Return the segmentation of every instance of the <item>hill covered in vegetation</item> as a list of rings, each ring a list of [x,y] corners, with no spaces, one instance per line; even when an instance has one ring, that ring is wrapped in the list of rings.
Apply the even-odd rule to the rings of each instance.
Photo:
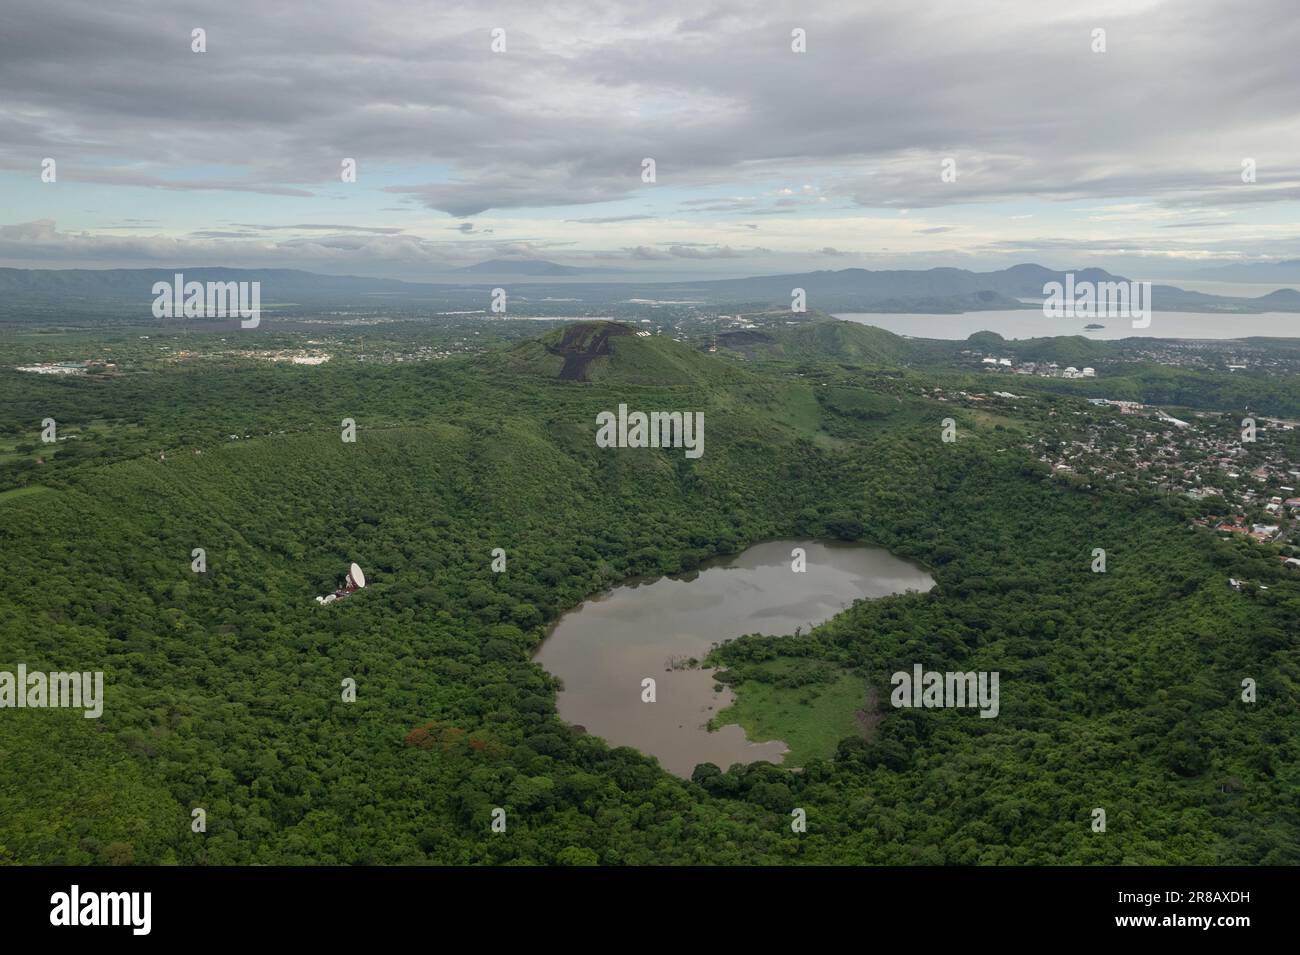
[[[926,374],[865,368],[902,361],[902,338],[838,325],[792,331],[763,363],[746,364],[661,338],[590,322],[481,357],[383,366],[346,363],[309,368],[240,364],[180,367],[96,382],[0,378],[9,434],[49,416],[82,438],[0,496],[0,668],[104,670],[107,700],[100,720],[58,710],[6,710],[0,720],[0,861],[11,863],[1110,863],[1296,863],[1300,844],[1296,646],[1300,588],[1263,549],[1189,528],[1185,512],[1161,499],[1062,484],[1014,443],[1075,398],[1051,396],[1015,415],[967,411],[911,386]],[[876,543],[931,567],[936,589],[858,604],[807,635],[736,640],[718,651],[726,683],[773,699],[858,679],[879,701],[871,737],[851,733],[796,772],[768,764],[698,768],[690,781],[668,775],[651,758],[582,733],[556,718],[554,680],[530,660],[549,623],[562,611],[630,576],[688,572],[710,557],[784,534]],[[888,674],[920,661],[930,668],[1002,672],[1001,716],[888,708]],[[595,416],[619,405],[700,411],[708,418],[708,451],[695,462],[669,450],[597,448]],[[315,604],[351,559],[364,563],[371,586],[329,608]],[[1232,591],[1227,576],[1268,583],[1269,590]],[[1108,572],[1090,571],[1094,547],[1108,549]],[[808,832],[791,832],[791,809],[807,811]],[[1245,677],[1259,682],[1258,703],[1241,701]],[[1093,808],[1107,808],[1108,831],[1091,831]],[[491,831],[493,808],[506,808],[508,832]],[[954,418],[958,441],[940,441],[943,419]],[[191,831],[193,809],[206,811],[206,833]],[[341,441],[343,418],[356,422],[356,442]],[[193,549],[205,549],[206,572],[192,571]],[[494,548],[506,552],[506,572],[492,571]]]

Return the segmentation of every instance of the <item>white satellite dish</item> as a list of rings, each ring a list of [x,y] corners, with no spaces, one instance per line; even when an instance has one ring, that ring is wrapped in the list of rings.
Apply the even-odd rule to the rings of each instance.
[[[330,594],[323,597],[322,603],[327,604],[334,602],[337,598],[335,594]]]
[[[365,576],[359,565],[355,563],[351,563],[348,579],[350,583],[358,589],[365,587],[366,583]]]

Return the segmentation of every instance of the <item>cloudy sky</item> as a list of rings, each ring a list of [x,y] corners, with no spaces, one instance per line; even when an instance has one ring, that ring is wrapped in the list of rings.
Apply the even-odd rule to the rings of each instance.
[[[323,0],[309,5],[238,0],[5,0],[0,18],[0,267],[276,266],[423,280],[488,258],[526,256],[614,274],[722,276],[832,268],[997,267],[1030,260],[1061,268],[1101,265],[1143,277],[1175,277],[1215,264],[1300,257],[1300,20],[1293,0],[978,0],[719,2],[712,0],[480,3]],[[342,182],[342,162],[356,159],[357,182]],[[192,52],[194,28],[206,30],[206,53]],[[643,182],[643,159],[655,160],[655,183]],[[792,50],[793,30],[805,31],[806,53]],[[43,160],[54,159],[56,181],[42,181]],[[1243,182],[1243,161],[1254,160],[1255,182]],[[505,51],[492,51],[495,29],[504,30]],[[951,158],[957,181],[941,175]]]

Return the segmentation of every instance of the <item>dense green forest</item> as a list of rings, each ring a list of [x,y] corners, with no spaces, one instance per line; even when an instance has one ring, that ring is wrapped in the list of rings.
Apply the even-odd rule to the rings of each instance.
[[[528,342],[469,358],[395,364],[336,363],[308,368],[233,362],[180,365],[98,382],[0,373],[0,474],[0,669],[104,670],[107,702],[100,720],[57,709],[0,712],[0,863],[218,864],[1300,863],[1300,584],[1266,547],[1189,526],[1185,507],[1157,497],[1063,484],[1010,439],[1035,431],[1040,405],[1013,420],[970,412],[901,386],[928,372],[883,368],[901,355],[836,354],[799,342],[758,362],[629,335],[572,381],[551,349]],[[933,591],[862,602],[808,634],[742,638],[719,649],[725,683],[800,693],[789,658],[819,681],[853,673],[887,700],[889,673],[910,667],[1001,672],[1001,714],[882,708],[874,735],[853,734],[797,772],[766,763],[698,768],[689,782],[668,774],[651,758],[577,731],[556,718],[554,681],[530,659],[548,624],[565,609],[631,575],[680,573],[759,540],[788,534],[870,542],[926,564],[938,583]],[[674,451],[596,448],[595,414],[618,406],[705,411],[708,451],[697,461]],[[366,567],[371,586],[330,608],[316,605],[354,558]],[[77,437],[37,464],[42,419]],[[1268,590],[1228,588],[1229,575],[1267,584]],[[491,831],[492,808],[506,808],[507,832]],[[793,808],[807,811],[807,833],[790,830]],[[192,549],[206,549],[207,573],[191,571]],[[958,441],[941,442],[941,421],[955,418]],[[1244,678],[1258,681],[1258,702],[1242,702]],[[1090,570],[1096,547],[1108,551],[1107,573]],[[191,832],[192,809],[206,810],[207,832]],[[1093,808],[1106,808],[1107,832],[1091,830]],[[356,443],[340,440],[342,419],[356,421]],[[505,574],[490,569],[496,547],[509,557]],[[343,701],[344,680],[356,680],[356,702]]]

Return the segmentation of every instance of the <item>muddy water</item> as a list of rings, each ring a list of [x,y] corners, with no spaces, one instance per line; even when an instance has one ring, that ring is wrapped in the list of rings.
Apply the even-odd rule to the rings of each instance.
[[[535,660],[564,683],[557,702],[560,716],[615,745],[627,745],[657,757],[664,768],[685,778],[699,762],[712,762],[725,769],[732,764],[766,760],[779,764],[787,748],[781,741],[749,742],[740,726],[730,725],[709,733],[706,723],[733,699],[729,689],[714,693],[713,670],[673,669],[673,662],[705,656],[713,644],[753,632],[783,636],[825,621],[859,599],[930,588],[934,582],[924,570],[879,548],[801,540],[783,540],[760,543],[737,555],[706,564],[701,570],[683,577],[633,581],[587,601],[559,619],[537,653]],[[793,573],[791,551],[798,546],[807,552],[807,572]],[[656,681],[656,702],[642,702],[642,680],[648,677]]]

